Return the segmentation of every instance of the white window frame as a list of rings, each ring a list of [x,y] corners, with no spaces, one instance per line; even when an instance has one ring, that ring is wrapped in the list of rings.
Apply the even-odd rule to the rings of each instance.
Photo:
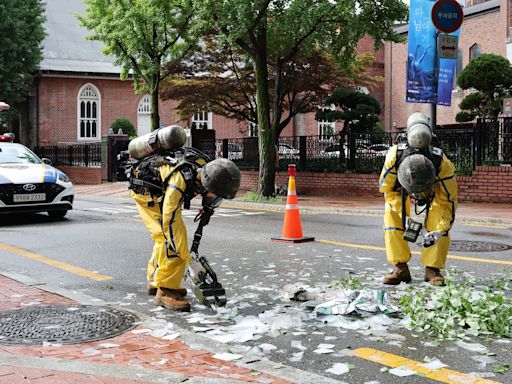
[[[195,129],[204,129],[203,127],[199,128],[200,125],[206,124],[206,129],[213,129],[212,122],[212,115],[214,115],[210,112],[204,111],[198,111],[193,114],[191,122],[191,126],[196,125]]]
[[[77,98],[77,141],[101,141],[101,94],[96,86],[91,83],[87,83],[81,87],[78,93]],[[96,123],[96,136],[81,136],[81,127],[82,119],[91,121]],[[81,106],[82,102],[87,103],[87,102],[96,103],[96,117],[86,116],[82,117],[81,110],[82,112]],[[94,105],[92,103],[91,110],[92,112],[92,106]],[[87,115],[87,109],[86,112]]]
[[[318,123],[318,131],[319,141],[332,141],[333,136],[336,134],[336,122],[334,121],[330,122],[326,120],[319,120]],[[328,110],[335,110],[335,108],[334,104],[333,104],[329,106],[318,107],[321,111]],[[329,128],[329,130],[332,130],[332,133],[328,135],[324,133],[324,132],[326,128]]]
[[[258,127],[257,123],[251,122],[253,121],[248,121],[248,136],[251,137],[258,137]]]
[[[150,96],[151,95],[147,94],[143,96],[139,102],[137,110],[138,115],[139,114],[151,114],[151,101]]]

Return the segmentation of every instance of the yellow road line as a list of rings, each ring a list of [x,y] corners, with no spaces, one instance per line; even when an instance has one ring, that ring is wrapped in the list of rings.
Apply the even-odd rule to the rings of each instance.
[[[42,263],[58,268],[62,270],[94,280],[99,281],[103,281],[110,280],[113,278],[110,276],[104,275],[79,267],[43,256],[24,249],[23,249],[3,243],[0,243],[0,249],[23,256]]]
[[[512,265],[512,261],[502,260],[487,259],[471,257],[462,256],[454,255],[448,255],[447,257],[451,259],[467,261],[476,262],[508,265]],[[319,240],[317,241],[329,244],[342,246],[347,247],[355,248],[376,250],[385,251],[385,247],[372,246],[359,244],[355,244],[342,242],[338,242],[327,240]],[[415,251],[410,252],[416,255],[421,255],[421,252]]]
[[[444,383],[453,384],[457,383],[476,384],[498,384],[498,382],[472,376],[452,370],[444,368],[433,370],[427,368],[420,365],[425,363],[420,362],[397,355],[392,354],[370,348],[359,348],[354,351],[357,357],[384,365],[390,367],[394,368],[403,366],[408,368],[427,378]]]

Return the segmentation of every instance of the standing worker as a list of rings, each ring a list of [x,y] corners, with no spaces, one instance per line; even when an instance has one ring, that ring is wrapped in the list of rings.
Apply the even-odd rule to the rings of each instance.
[[[384,231],[387,259],[394,267],[393,271],[384,277],[383,284],[395,285],[412,280],[407,263],[411,257],[408,241],[415,242],[423,225],[427,231],[422,244],[421,262],[425,267],[424,280],[434,285],[444,285],[444,279],[439,269],[444,269],[450,243],[449,231],[453,225],[458,201],[454,165],[440,149],[431,145],[433,135],[431,129],[429,120],[424,114],[416,112],[409,117],[407,125],[407,140],[392,147],[388,153],[380,176],[379,189],[385,196]],[[414,221],[411,217],[413,213],[418,216],[424,215],[423,222]]]
[[[214,209],[219,206],[224,198],[233,199],[240,185],[240,172],[237,166],[230,160],[222,158],[211,161],[205,154],[192,148],[183,148],[168,150],[157,149],[155,154],[150,154],[133,166],[130,179],[130,195],[135,200],[140,216],[148,229],[154,242],[152,254],[147,266],[148,294],[155,295],[156,303],[168,309],[180,311],[190,311],[190,304],[185,298],[187,291],[181,285],[186,268],[193,282],[203,270],[201,264],[192,260],[188,246],[187,233],[182,216],[182,206],[189,210],[191,198],[202,195],[203,214],[211,215]],[[167,146],[169,148],[182,146],[181,137],[181,126],[170,126],[151,133],[149,141],[155,148],[154,141],[163,141],[172,136],[171,140],[178,141],[178,144]],[[144,152],[147,139],[143,136],[129,148],[131,156],[137,159],[142,156],[134,156],[141,147],[144,154],[151,151]]]

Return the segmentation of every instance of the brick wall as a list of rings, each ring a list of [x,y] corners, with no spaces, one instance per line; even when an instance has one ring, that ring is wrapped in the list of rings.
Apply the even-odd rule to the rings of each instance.
[[[351,174],[329,173],[297,172],[296,185],[298,194],[311,195],[351,195],[355,194],[377,196],[382,196],[378,191],[378,174]],[[472,176],[465,176],[457,177],[459,193],[459,200],[464,201],[504,203],[512,203],[512,167],[486,166],[480,166],[473,172]],[[258,171],[242,171],[242,190],[256,189],[258,184]],[[288,179],[287,172],[276,172],[276,185],[287,185]]]
[[[101,173],[102,169],[98,167],[98,168],[73,167],[65,166],[58,166],[57,168],[65,173],[71,180],[75,184],[102,184],[102,177]]]

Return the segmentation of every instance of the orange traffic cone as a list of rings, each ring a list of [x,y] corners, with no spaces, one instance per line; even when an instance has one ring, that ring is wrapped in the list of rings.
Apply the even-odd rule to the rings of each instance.
[[[274,241],[287,241],[296,243],[314,241],[314,237],[304,237],[302,229],[295,182],[296,168],[296,164],[289,164],[288,168],[289,182],[288,184],[287,199],[284,222],[281,237],[270,239]]]

